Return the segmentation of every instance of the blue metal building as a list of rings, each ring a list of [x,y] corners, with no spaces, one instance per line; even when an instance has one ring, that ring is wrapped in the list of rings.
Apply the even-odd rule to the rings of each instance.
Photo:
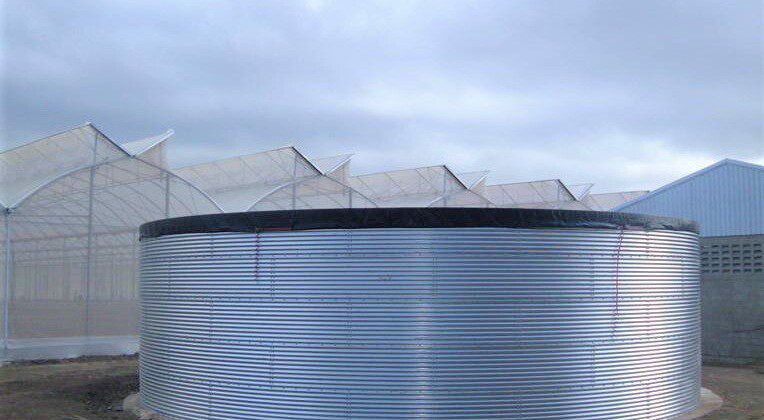
[[[626,203],[614,209],[616,211],[678,217],[695,220],[700,223],[701,235],[705,237],[764,234],[764,166],[729,159],[725,159],[701,170],[673,182],[635,200]]]

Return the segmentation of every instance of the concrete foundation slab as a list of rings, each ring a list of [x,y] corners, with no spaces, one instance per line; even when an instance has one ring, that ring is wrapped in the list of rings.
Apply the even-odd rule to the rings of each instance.
[[[723,402],[722,398],[706,388],[701,388],[700,406],[695,410],[689,413],[684,414],[675,418],[675,420],[686,420],[697,419],[703,416],[711,413],[721,408]]]

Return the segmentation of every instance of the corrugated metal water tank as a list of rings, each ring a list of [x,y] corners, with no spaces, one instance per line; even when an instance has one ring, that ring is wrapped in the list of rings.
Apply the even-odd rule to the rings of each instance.
[[[563,419],[666,418],[695,409],[699,401],[700,358],[698,241],[695,224],[675,219],[612,213],[548,210],[439,208],[435,209],[351,209],[260,212],[196,216],[152,222],[142,227],[141,285],[142,311],[140,381],[142,405],[172,419]]]

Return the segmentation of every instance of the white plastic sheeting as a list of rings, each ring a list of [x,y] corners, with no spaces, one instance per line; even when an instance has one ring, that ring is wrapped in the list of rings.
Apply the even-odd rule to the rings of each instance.
[[[368,174],[350,177],[349,182],[352,187],[369,198],[380,207],[492,207],[488,199],[469,189],[445,166],[441,165]]]
[[[341,182],[347,185],[349,176],[349,164],[353,154],[344,154],[335,156],[315,158],[310,159],[310,162],[323,174]]]
[[[90,124],[86,125],[0,153],[0,193],[4,204],[2,237],[3,249],[2,352],[0,360],[73,357],[90,354],[117,354],[137,351],[138,313],[137,274],[138,226],[145,222],[167,217],[219,212],[219,208],[200,190],[162,167],[164,160],[163,142],[170,133],[121,148]]]
[[[642,196],[648,193],[648,191],[628,191],[604,193],[591,193],[594,184],[589,183],[566,185],[567,189],[571,192],[576,201],[572,204],[566,204],[559,208],[576,209],[582,209],[600,211],[613,211],[617,206]]]
[[[171,130],[160,135],[149,137],[144,139],[121,144],[122,149],[132,156],[139,157],[143,160],[166,169],[169,167],[168,158],[166,153],[165,142],[175,133]]]
[[[599,211],[613,211],[617,206],[642,196],[648,193],[648,191],[628,191],[604,193],[591,193],[594,184],[590,183],[567,185],[568,190],[571,192],[581,207],[584,209]]]
[[[623,204],[648,194],[648,191],[625,191],[623,192],[602,193],[594,194],[588,194],[581,199],[582,203],[592,210],[603,211],[612,211],[617,207]]]
[[[576,206],[576,200],[573,195],[560,180],[555,179],[553,180],[548,180],[492,185],[486,186],[486,195],[488,199],[498,207],[550,208],[567,208]]]
[[[515,207],[537,208],[548,209],[571,210],[592,210],[583,203],[583,202],[575,200],[569,201],[562,201],[546,203],[537,203],[530,205],[519,205]]]
[[[486,198],[486,182],[489,171],[483,170],[484,171],[464,172],[456,174],[459,179],[467,188],[476,193]]]
[[[126,152],[91,125],[87,124],[68,131],[62,132],[0,153],[0,203],[5,207],[12,207],[27,195],[54,177],[77,169],[124,156]]]
[[[341,181],[325,174],[292,146],[243,156],[238,156],[176,169],[176,173],[204,191],[225,211],[230,212],[253,210],[269,210],[374,207],[374,203]],[[325,162],[328,172],[334,173],[339,170],[343,162],[337,161],[334,166]]]
[[[581,200],[590,192],[594,185],[593,183],[585,183],[581,184],[575,184],[571,185],[566,183],[566,186],[571,193],[575,198],[577,200]]]

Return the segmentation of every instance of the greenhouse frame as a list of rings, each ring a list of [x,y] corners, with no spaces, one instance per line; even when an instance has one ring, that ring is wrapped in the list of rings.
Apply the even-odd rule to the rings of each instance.
[[[482,171],[464,172],[456,174],[460,181],[470,190],[486,198],[486,186],[487,178],[490,172],[491,171],[483,170]]]
[[[0,201],[3,207],[2,241],[3,245],[2,332],[2,360],[76,357],[82,355],[131,353],[137,351],[138,313],[138,225],[161,218],[221,211],[218,206],[203,192],[167,169],[164,142],[171,133],[120,146],[91,124],[85,125],[0,153]]]
[[[558,179],[490,185],[486,186],[486,197],[498,207],[514,207],[560,209],[585,209],[568,188]]]
[[[650,192],[646,190],[640,190],[638,191],[629,191],[608,193],[588,194],[581,198],[581,202],[589,209],[599,211],[610,211],[626,203],[644,196]]]
[[[292,146],[170,169],[165,141],[173,136],[172,131],[137,141],[119,144],[89,123],[0,153],[0,204],[4,213],[0,230],[0,287],[2,342],[0,360],[62,358],[90,355],[134,353],[138,348],[138,228],[142,223],[163,218],[209,213],[260,210],[390,207],[515,207],[606,210],[634,197],[635,193],[591,194],[592,184],[565,185],[559,179],[488,185],[488,170],[454,173],[446,164],[357,175],[350,172],[351,154],[310,159]]]
[[[356,190],[368,197],[379,207],[492,207],[492,203],[485,197],[471,190],[445,165],[431,166],[367,174],[349,177],[349,184]]]
[[[176,169],[175,173],[202,189],[226,212],[233,212],[263,210],[283,210],[327,208],[375,207],[374,202],[352,188],[346,183],[348,155],[317,159],[318,165],[325,168],[325,172],[307,158],[294,147],[289,146],[268,151],[242,156],[237,156]]]

